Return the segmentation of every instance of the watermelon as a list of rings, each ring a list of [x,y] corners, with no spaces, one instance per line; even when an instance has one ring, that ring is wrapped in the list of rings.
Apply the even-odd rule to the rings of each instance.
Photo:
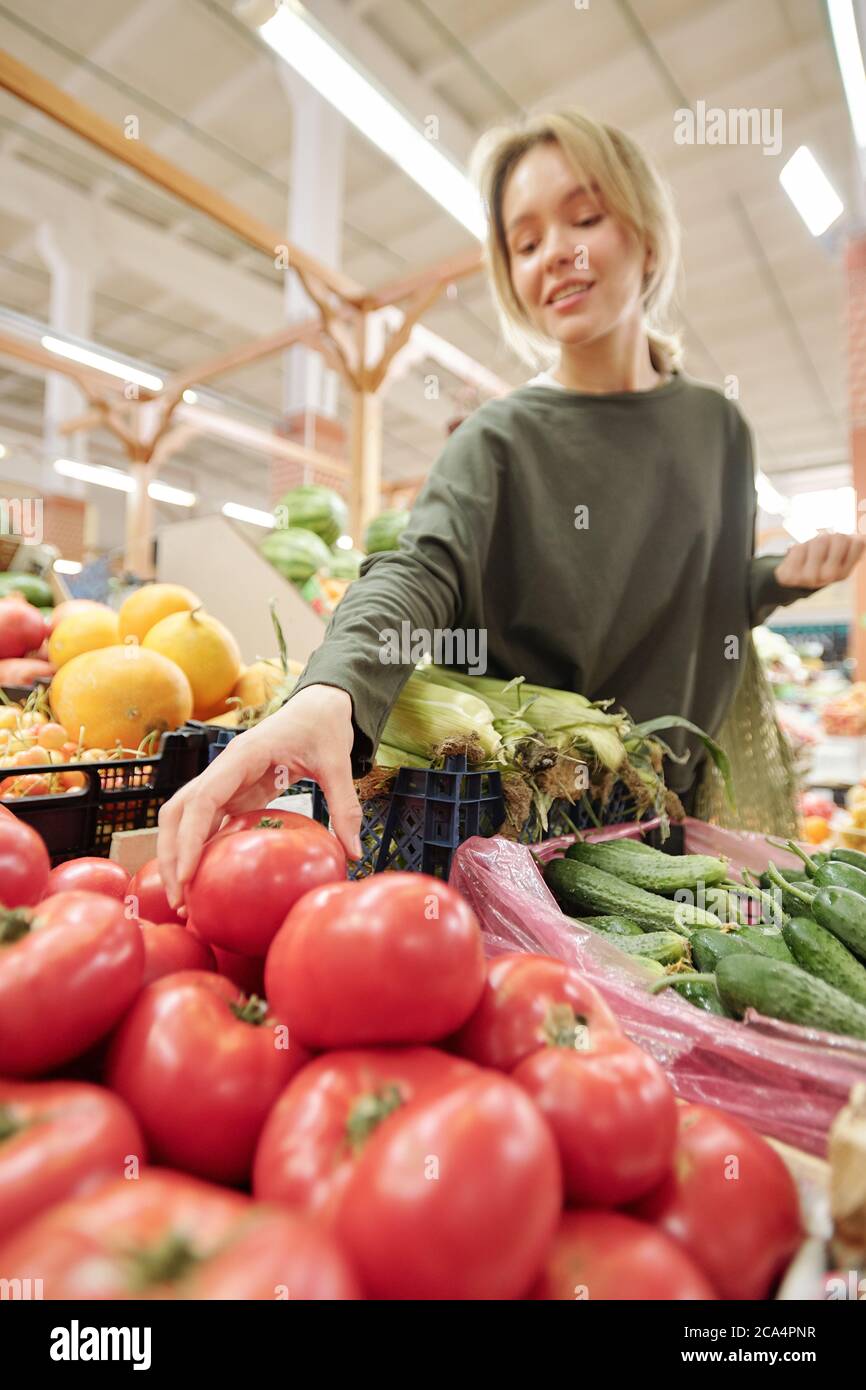
[[[331,553],[320,536],[306,529],[292,527],[285,529],[275,529],[265,537],[260,547],[262,555],[282,574],[294,583],[302,584],[320,569],[327,569],[331,559]]]
[[[327,546],[331,546],[341,534],[345,534],[348,523],[348,510],[342,497],[332,489],[321,485],[305,484],[296,487],[285,494],[275,508],[275,518],[279,529],[303,529],[319,536]]]
[[[364,545],[367,554],[397,549],[400,535],[410,521],[410,513],[406,510],[390,510],[381,513],[369,523],[364,536]]]
[[[29,601],[32,605],[40,607],[51,607],[54,603],[54,597],[50,586],[46,580],[34,574],[10,571],[0,572],[0,596],[5,596],[13,592],[19,593]]]
[[[330,558],[328,572],[330,577],[353,580],[359,576],[360,566],[365,557],[362,551],[354,549],[334,549]]]

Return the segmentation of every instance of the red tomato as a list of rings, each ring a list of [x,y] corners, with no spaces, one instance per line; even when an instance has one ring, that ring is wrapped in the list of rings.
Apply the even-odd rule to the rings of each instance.
[[[136,1121],[121,1100],[102,1087],[63,1081],[27,1083],[0,1080],[0,1242],[48,1206],[91,1188],[107,1178],[123,1176],[125,1161],[134,1156],[142,1165],[146,1157],[143,1139]]]
[[[290,1022],[294,1033],[304,1045],[316,1048],[361,1046],[384,1043],[422,1043],[439,1041],[460,1026],[475,1008],[484,985],[485,968],[480,929],[475,915],[461,895],[442,881],[417,873],[387,872],[360,881],[334,884],[310,893],[294,907],[274,941],[265,964],[266,993],[277,1015]]]
[[[261,1128],[276,1097],[309,1057],[267,1013],[262,1000],[248,999],[224,977],[200,971],[186,971],[155,981],[143,990],[111,1040],[106,1067],[107,1084],[125,1099],[139,1119],[155,1161],[219,1182],[238,1183],[247,1179]]]
[[[0,599],[0,658],[20,658],[40,647],[44,640],[48,629],[44,618],[38,609],[20,596],[8,596]]]
[[[230,817],[217,833],[221,835],[229,834],[251,829],[284,827],[299,831],[308,831],[319,836],[333,838],[325,827],[310,817],[294,812],[277,808],[264,808],[257,810],[253,810]]]
[[[258,957],[247,957],[216,947],[211,947],[215,960],[218,973],[234,983],[243,993],[265,996],[264,975],[264,961]]]
[[[106,895],[84,892],[62,892],[15,916],[23,935],[0,947],[0,1073],[15,1076],[34,1076],[77,1057],[106,1034],[121,1017],[139,990],[144,964],[144,944],[139,926],[126,918],[122,904]]]
[[[154,922],[184,922],[182,918],[170,907],[158,867],[158,862],[156,858],[146,862],[130,879],[127,887],[125,900],[131,915],[136,918]]]
[[[715,1300],[717,1296],[701,1270],[675,1242],[649,1225],[617,1212],[585,1210],[564,1212],[531,1297],[537,1300],[580,1301],[670,1301]]]
[[[264,956],[291,907],[309,890],[346,878],[346,855],[336,838],[287,825],[215,836],[205,847],[198,868],[186,892],[187,906],[204,941],[247,956]]]
[[[48,851],[42,839],[33,828],[14,816],[0,818],[0,909],[31,906],[39,901],[48,879],[51,868]],[[4,938],[4,928],[0,924],[0,944]]]
[[[512,1078],[526,1089],[551,1127],[559,1145],[566,1195],[571,1202],[583,1205],[617,1206],[638,1198],[656,1186],[667,1172],[673,1157],[677,1126],[675,1097],[661,1067],[650,1056],[621,1036],[607,1034],[597,1037],[587,1051],[554,1046],[539,1049],[513,1069]]]
[[[484,1073],[416,1099],[380,1127],[366,1145],[345,1189],[336,1228],[369,1297],[388,1299],[512,1299],[524,1296],[537,1276],[558,1221],[562,1199],[560,1167],[555,1142],[539,1112],[520,1088],[499,1073]]]
[[[212,949],[184,926],[176,922],[154,923],[142,921],[140,925],[143,935],[145,951],[145,964],[142,986],[167,975],[189,970],[216,971],[217,966]]]
[[[454,1039],[455,1050],[481,1065],[509,1072],[524,1058],[543,1046],[574,1040],[575,1029],[589,1030],[588,1037],[593,1038],[601,1032],[620,1033],[616,1018],[600,994],[577,969],[547,956],[517,953],[498,957],[488,963],[486,983],[477,1008]]]
[[[126,894],[130,878],[129,872],[120,864],[108,859],[99,857],[84,857],[60,864],[50,871],[43,897],[62,891],[81,890],[102,893],[123,901]]]
[[[330,1052],[307,1065],[291,1082],[269,1114],[260,1137],[253,1168],[253,1192],[257,1198],[301,1208],[333,1224],[344,1191],[364,1147],[376,1129],[415,1096],[450,1081],[466,1079],[477,1071],[471,1064],[431,1048],[381,1049]]]
[[[297,1214],[253,1203],[248,1197],[177,1173],[148,1169],[135,1181],[122,1179],[102,1185],[96,1192],[52,1207],[0,1248],[0,1265],[6,1278],[41,1279],[45,1300],[189,1299],[194,1300],[346,1300],[360,1297],[356,1278],[336,1242],[313,1223]]]
[[[709,1277],[722,1298],[744,1300],[766,1299],[803,1238],[796,1184],[783,1161],[764,1139],[732,1116],[710,1107],[690,1106],[679,1108],[679,1131],[675,1157],[669,1176],[634,1208],[636,1214],[654,1223],[682,1244]]]

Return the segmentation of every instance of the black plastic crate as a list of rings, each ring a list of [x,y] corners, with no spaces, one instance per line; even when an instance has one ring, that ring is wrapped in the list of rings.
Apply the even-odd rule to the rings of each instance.
[[[49,774],[64,770],[82,772],[88,781],[85,789],[48,795],[7,798],[1,803],[42,835],[54,865],[80,856],[107,856],[114,832],[156,827],[159,809],[179,788],[199,774],[207,760],[208,740],[201,730],[185,729],[164,735],[158,753],[146,757],[59,766],[17,767],[5,775]]]
[[[389,792],[363,803],[361,832],[363,856],[349,871],[355,879],[390,868],[422,872],[447,879],[454,851],[465,840],[477,835],[488,837],[496,833],[506,817],[500,772],[480,771],[468,765],[465,755],[447,758],[444,769],[399,768]],[[527,844],[557,835],[638,818],[634,798],[622,784],[617,784],[605,806],[587,801],[573,805],[563,802],[553,803],[546,832],[531,816],[518,839]],[[328,808],[320,787],[307,779],[289,788],[283,795],[311,794],[313,817],[322,824],[329,825]],[[209,740],[207,761],[212,762],[235,736],[236,731],[200,725]]]

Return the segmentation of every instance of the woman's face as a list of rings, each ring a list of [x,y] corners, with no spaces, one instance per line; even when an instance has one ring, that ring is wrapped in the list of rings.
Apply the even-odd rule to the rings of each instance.
[[[556,142],[546,142],[530,148],[510,175],[504,192],[502,209],[513,288],[532,325],[543,335],[564,345],[580,345],[606,335],[629,319],[640,320],[642,309],[640,299],[648,255],[635,236],[607,213],[594,189],[584,187]]]

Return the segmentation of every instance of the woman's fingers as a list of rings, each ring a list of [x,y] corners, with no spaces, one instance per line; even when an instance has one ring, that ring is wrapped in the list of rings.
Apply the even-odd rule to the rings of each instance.
[[[865,543],[863,537],[825,533],[805,542],[792,546],[777,568],[776,575],[779,582],[786,586],[819,589],[847,577],[862,557]]]
[[[363,853],[359,835],[362,817],[362,813],[352,778],[350,757],[346,754],[342,756],[336,755],[319,768],[317,778],[326,799],[331,824],[348,856],[358,860]]]

